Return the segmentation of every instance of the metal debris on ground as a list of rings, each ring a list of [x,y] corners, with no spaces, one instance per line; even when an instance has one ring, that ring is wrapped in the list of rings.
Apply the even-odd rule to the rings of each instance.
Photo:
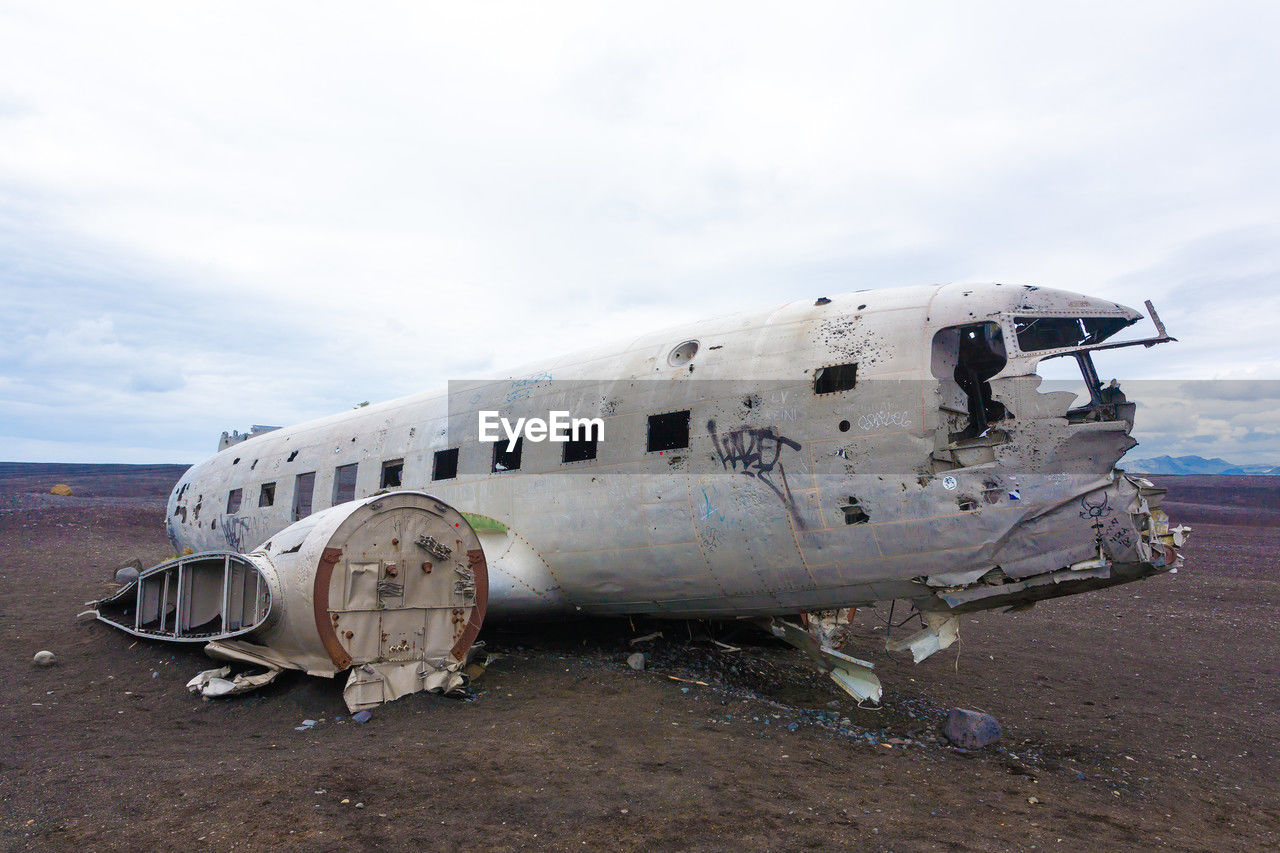
[[[361,724],[366,722],[371,719],[372,715],[369,710],[362,710],[350,716],[353,723]]]
[[[199,673],[187,683],[187,689],[194,694],[199,694],[205,699],[243,694],[271,683],[281,674],[282,669],[270,665],[264,672],[251,675],[242,672],[230,678],[231,666],[207,670]]]

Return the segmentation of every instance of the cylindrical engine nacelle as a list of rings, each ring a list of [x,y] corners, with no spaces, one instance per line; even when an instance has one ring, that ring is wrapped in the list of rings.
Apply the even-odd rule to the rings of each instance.
[[[311,674],[330,676],[351,666],[368,675],[385,665],[423,664],[414,675],[428,680],[434,672],[460,663],[479,632],[487,601],[488,579],[483,552],[473,529],[457,510],[423,493],[406,491],[380,495],[335,506],[303,519],[274,535],[248,558],[257,566],[271,589],[272,609],[265,622],[248,638]]]
[[[459,672],[483,622],[488,596],[487,562],[475,531],[461,513],[425,493],[401,491],[345,503],[307,517],[282,530],[249,555],[228,551],[205,552],[181,557],[149,569],[107,599],[95,603],[97,618],[138,636],[178,642],[205,642],[208,653],[216,657],[264,665],[274,671],[290,667],[329,677],[346,668],[353,670],[343,695],[352,711],[421,690],[449,690],[464,681]],[[192,681],[198,689],[220,675],[211,671]],[[212,696],[241,691],[231,682],[223,682]]]

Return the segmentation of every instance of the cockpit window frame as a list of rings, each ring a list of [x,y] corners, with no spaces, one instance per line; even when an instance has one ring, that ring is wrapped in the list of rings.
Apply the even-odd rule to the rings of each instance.
[[[1132,318],[1122,314],[1093,313],[1067,314],[1060,311],[1050,312],[1024,312],[1011,313],[1004,315],[1006,347],[1011,343],[1019,354],[1040,358],[1055,354],[1062,354],[1095,347],[1137,322],[1140,318]],[[1040,320],[1074,321],[1078,323],[1085,321],[1113,321],[1119,325],[1098,337],[1085,337],[1076,343],[1042,348],[1030,348],[1024,345],[1024,338],[1029,326]]]

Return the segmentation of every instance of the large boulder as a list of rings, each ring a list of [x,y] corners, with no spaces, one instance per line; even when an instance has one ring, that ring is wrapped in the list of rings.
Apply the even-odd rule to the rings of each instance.
[[[53,486],[50,490],[50,494],[57,496],[62,496],[64,497],[73,495],[70,485],[60,483]]]

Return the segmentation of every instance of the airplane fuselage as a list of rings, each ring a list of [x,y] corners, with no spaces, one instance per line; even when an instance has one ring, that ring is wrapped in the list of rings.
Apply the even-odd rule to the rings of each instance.
[[[252,551],[307,513],[383,491],[423,490],[463,512],[480,535],[489,568],[489,613],[536,615],[570,612],[686,616],[749,616],[822,610],[906,597],[923,609],[976,609],[1120,582],[1167,569],[1174,559],[1161,541],[1157,490],[1113,469],[1130,446],[1133,408],[1118,391],[1089,381],[1088,348],[1141,316],[1117,304],[1065,292],[1005,285],[948,285],[862,292],[695,324],[537,365],[505,379],[452,383],[448,389],[368,406],[236,442],[186,472],[169,499],[166,523],[174,549]],[[559,412],[601,421],[603,432],[594,444],[523,440],[517,457],[477,434],[482,412],[498,412],[512,422]],[[1093,398],[1080,406],[1071,393],[1042,393],[1036,367],[1043,358],[1080,355]]]

